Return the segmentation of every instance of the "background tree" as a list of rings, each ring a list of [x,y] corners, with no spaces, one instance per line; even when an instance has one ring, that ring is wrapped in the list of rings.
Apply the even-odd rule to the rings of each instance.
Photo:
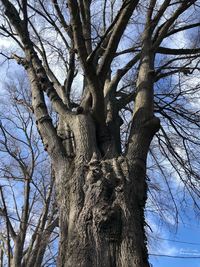
[[[199,109],[195,102],[199,94],[199,87],[195,72],[199,70],[199,40],[189,37],[194,41],[176,45],[174,41],[183,39],[183,34],[191,35],[191,28],[195,34],[199,28],[199,0],[177,1],[173,0],[125,1],[54,1],[14,1],[2,0],[2,18],[1,35],[15,41],[20,49],[12,54],[2,50],[2,55],[8,59],[14,59],[26,69],[31,88],[32,104],[38,130],[43,140],[45,148],[49,154],[55,174],[56,193],[59,210],[60,244],[59,249],[58,266],[149,266],[146,245],[144,212],[148,187],[146,181],[147,155],[150,151],[149,166],[156,166],[157,171],[149,172],[149,205],[158,207],[169,195],[177,217],[177,204],[186,191],[198,209],[196,198],[199,194],[199,160],[196,155],[199,143],[197,132],[199,128]],[[184,189],[174,197],[174,184],[175,179],[184,184]],[[58,117],[58,123],[50,117],[47,103],[51,105]],[[149,147],[154,136],[154,144]],[[163,210],[159,209],[164,217]]]
[[[27,90],[28,86],[27,79],[24,79],[24,74],[20,77],[18,72],[18,77],[9,81],[2,100],[0,117],[1,121],[0,128],[0,152],[1,156],[0,171],[1,178],[0,189],[0,215],[1,233],[0,231],[1,257],[0,266],[47,266],[55,260],[52,256],[55,252],[50,253],[56,243],[54,241],[57,236],[55,228],[58,226],[57,209],[55,204],[54,189],[53,191],[54,179],[53,174],[50,167],[49,160],[42,150],[42,145],[33,121],[32,108],[30,101],[30,91]]]

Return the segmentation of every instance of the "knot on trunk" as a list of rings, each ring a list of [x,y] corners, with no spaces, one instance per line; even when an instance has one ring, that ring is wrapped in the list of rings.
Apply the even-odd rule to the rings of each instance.
[[[121,201],[124,197],[124,189],[126,186],[127,181],[129,181],[128,176],[128,168],[125,157],[121,157],[107,160],[100,160],[96,157],[92,157],[91,161],[86,165],[85,170],[85,182],[83,187],[84,197],[83,208],[80,213],[79,216],[80,221],[87,221],[87,224],[94,226],[98,234],[102,239],[104,235],[109,236],[109,239],[115,240],[119,238],[121,230],[122,216],[122,209],[120,206]],[[88,211],[90,214],[88,222]]]
[[[143,131],[146,132],[152,139],[152,137],[160,128],[160,119],[154,116],[151,116],[149,113],[148,109],[144,108],[139,108],[137,112],[134,114],[132,128],[132,132],[135,133]]]
[[[160,120],[159,118],[154,116],[155,117],[153,117],[145,122],[143,126],[143,127],[148,128],[148,129],[153,135],[157,132],[159,131],[160,127]]]

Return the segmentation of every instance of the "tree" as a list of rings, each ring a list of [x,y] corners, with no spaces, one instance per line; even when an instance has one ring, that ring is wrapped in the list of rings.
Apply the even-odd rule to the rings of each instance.
[[[23,74],[20,78],[19,73],[17,77],[7,85],[7,91],[2,100],[0,117],[1,121],[0,126],[0,153],[1,157],[0,170],[1,183],[0,184],[0,216],[1,220],[0,243],[0,249],[1,253],[0,266],[31,266],[48,266],[49,259],[53,262],[52,254],[48,257],[55,242],[54,241],[57,236],[56,229],[58,223],[57,208],[55,204],[54,189],[54,177],[49,166],[49,160],[42,150],[42,145],[33,120],[32,109],[30,101],[30,91],[27,91],[28,84]]]
[[[2,55],[8,59],[14,59],[26,69],[31,88],[32,104],[38,130],[51,160],[55,175],[56,193],[59,212],[60,243],[57,266],[149,266],[146,244],[144,211],[147,198],[147,154],[151,152],[150,163],[154,162],[165,181],[170,196],[175,209],[177,204],[160,159],[164,158],[181,179],[194,202],[199,193],[198,184],[198,171],[199,163],[194,151],[199,145],[199,139],[196,133],[199,126],[199,109],[190,103],[199,92],[198,83],[189,83],[187,78],[194,78],[199,66],[198,58],[200,51],[197,40],[185,47],[168,46],[169,40],[174,40],[184,32],[190,34],[190,29],[197,30],[200,24],[198,19],[199,1],[195,0],[182,1],[168,0],[158,1],[154,0],[144,1],[92,1],[88,0],[82,1],[75,0],[61,1],[15,1],[1,0],[3,23],[1,27],[2,37],[13,39],[22,51],[10,55],[2,50]],[[47,103],[51,105],[59,118],[57,123],[50,117]],[[179,148],[184,152],[183,157],[178,153],[175,138],[183,143]],[[155,135],[158,146],[149,147]],[[155,200],[155,192],[150,193],[151,200]],[[160,150],[159,156],[154,152]],[[187,107],[182,106],[187,102]]]

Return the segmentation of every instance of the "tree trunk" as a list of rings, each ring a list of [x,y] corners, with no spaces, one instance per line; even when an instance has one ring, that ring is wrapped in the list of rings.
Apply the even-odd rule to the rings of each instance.
[[[69,177],[66,173],[67,178],[67,185],[63,186],[60,198],[60,211],[61,215],[60,224],[61,237],[60,244],[60,250],[58,266],[74,266],[97,267],[104,266],[108,267],[115,266],[141,266],[148,266],[144,230],[144,205],[137,196],[133,182],[136,178],[130,170],[125,157],[120,157],[109,160],[102,160],[100,161],[93,159],[87,164],[83,162],[76,164],[76,167]],[[144,175],[139,169],[137,175]],[[62,176],[61,180],[65,180],[66,178]]]
[[[90,135],[93,131],[88,134],[86,127],[78,127],[76,123],[76,129],[75,138],[82,135],[82,145],[84,140],[91,140],[91,142],[86,150],[79,153],[73,158],[57,162],[55,169],[57,179],[58,205],[60,209],[60,245],[58,263],[58,267],[75,267],[79,266],[86,267],[113,267],[117,266],[124,267],[149,267],[144,228],[144,209],[146,198],[147,187],[145,181],[146,166],[136,159],[131,165],[127,156],[120,156],[107,159],[105,155],[102,159],[95,150],[95,138]],[[149,146],[152,134],[144,136]],[[82,123],[87,117],[83,115],[77,115],[82,117]],[[80,134],[80,128],[83,130]],[[90,120],[87,125],[91,124]]]

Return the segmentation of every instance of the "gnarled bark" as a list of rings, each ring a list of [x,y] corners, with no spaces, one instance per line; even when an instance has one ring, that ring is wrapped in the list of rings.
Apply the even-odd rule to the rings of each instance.
[[[147,188],[145,180],[146,168],[146,163],[137,157],[133,159],[125,156],[121,156],[109,158],[104,157],[98,152],[98,148],[92,121],[88,116],[78,115],[80,117],[76,122],[76,133],[74,133],[75,142],[81,138],[81,144],[78,144],[79,149],[75,150],[74,158],[69,158],[60,163],[59,167],[55,166],[57,178],[58,205],[60,208],[60,229],[61,235],[60,240],[58,266],[68,267],[79,266],[85,267],[118,266],[122,267],[129,266],[137,267],[145,266],[149,266],[146,244],[146,238],[144,232],[144,209],[146,200]],[[136,150],[140,151],[142,155],[146,157],[149,146],[154,133],[158,130],[159,126],[157,119],[152,119],[138,129],[141,145],[136,142]],[[88,146],[88,140],[91,140],[91,146]]]
[[[60,248],[58,266],[80,266],[84,267],[105,266],[131,266],[135,267],[148,266],[146,245],[144,231],[144,215],[143,210],[146,198],[146,189],[144,181],[145,189],[142,196],[138,196],[137,192],[138,188],[136,184],[138,177],[134,177],[135,175],[140,176],[144,176],[144,171],[137,166],[138,170],[134,173],[131,169],[125,157],[121,157],[105,160],[92,157],[90,161],[76,162],[76,168],[71,172],[67,171],[66,175],[66,179],[67,186],[63,187],[59,201],[61,214],[60,219],[60,229],[61,233]]]

